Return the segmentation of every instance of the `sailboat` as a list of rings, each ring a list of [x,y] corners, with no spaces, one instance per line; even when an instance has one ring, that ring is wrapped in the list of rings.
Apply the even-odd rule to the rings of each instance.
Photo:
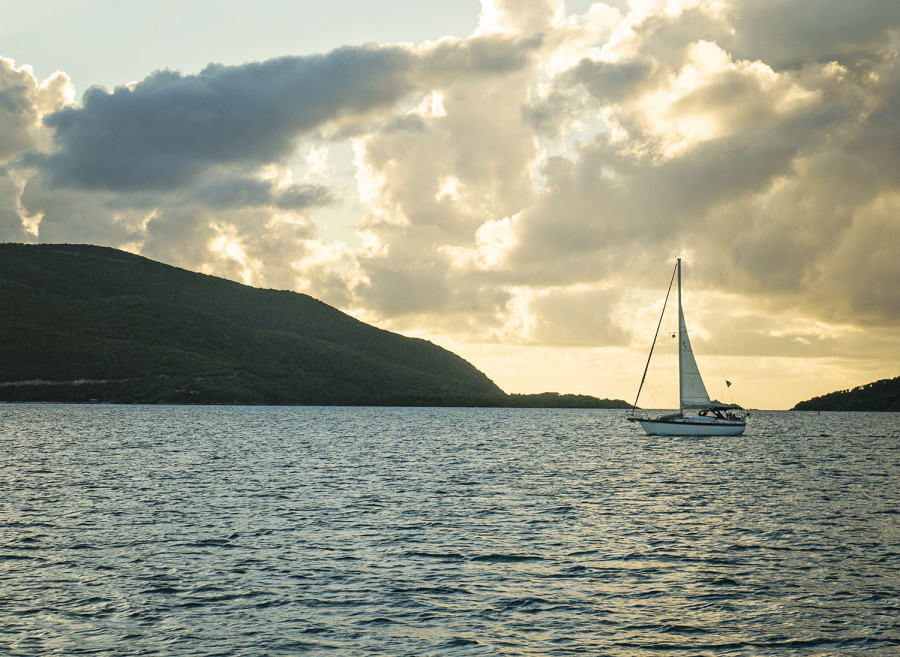
[[[705,435],[709,436],[740,435],[745,431],[748,414],[737,404],[727,404],[710,399],[695,360],[684,318],[682,299],[681,258],[677,258],[660,318],[631,414],[628,420],[639,423],[648,435]],[[679,411],[650,418],[636,412],[637,406],[647,373],[673,283],[677,276],[678,296],[678,323]]]

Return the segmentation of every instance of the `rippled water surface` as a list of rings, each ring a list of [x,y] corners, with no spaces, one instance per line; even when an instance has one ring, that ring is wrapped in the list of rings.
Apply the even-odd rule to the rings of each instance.
[[[900,417],[895,414],[757,413],[745,436],[734,438],[646,438],[618,412],[569,410],[183,407],[0,405],[0,655],[704,655],[900,655]]]

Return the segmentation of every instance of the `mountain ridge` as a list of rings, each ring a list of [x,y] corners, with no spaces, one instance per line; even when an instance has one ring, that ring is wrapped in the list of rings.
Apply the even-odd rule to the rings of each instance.
[[[790,410],[805,411],[861,411],[900,412],[900,376],[892,379],[884,379],[845,390],[836,391],[804,401],[798,403]]]

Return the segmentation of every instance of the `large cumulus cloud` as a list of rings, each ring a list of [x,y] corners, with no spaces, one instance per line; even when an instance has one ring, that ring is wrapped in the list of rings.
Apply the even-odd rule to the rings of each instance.
[[[44,121],[54,130],[58,150],[46,157],[41,167],[56,185],[95,189],[123,190],[172,189],[184,186],[211,166],[241,163],[259,165],[286,159],[293,151],[295,137],[327,121],[387,105],[411,89],[409,51],[397,48],[344,49],[323,57],[287,58],[233,67],[211,65],[194,76],[171,71],[159,71],[130,88],[122,87],[111,93],[98,88],[87,91],[81,107],[67,109],[50,116]]]
[[[124,190],[171,189],[182,187],[211,166],[240,164],[259,165],[285,160],[293,154],[299,136],[346,117],[356,117],[390,106],[425,83],[434,84],[466,72],[503,71],[520,65],[523,49],[514,39],[478,39],[463,43],[449,40],[421,53],[405,47],[345,47],[322,56],[288,57],[238,66],[211,65],[194,76],[168,70],[159,71],[133,86],[121,87],[111,93],[98,87],[88,90],[80,107],[71,107],[46,117],[45,123],[54,130],[57,150],[44,158],[40,166],[56,185],[95,189]]]

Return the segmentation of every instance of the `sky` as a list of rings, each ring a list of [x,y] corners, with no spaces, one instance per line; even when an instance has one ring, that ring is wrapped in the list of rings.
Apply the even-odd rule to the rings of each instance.
[[[302,291],[376,326],[432,341],[468,359],[508,393],[555,391],[634,400],[676,257],[684,259],[684,311],[699,365],[712,395],[751,408],[784,409],[813,396],[900,375],[900,4],[893,0],[579,0],[406,0],[306,2],[35,0],[25,4],[0,0],[0,242],[97,243],[259,287]],[[673,374],[654,368],[642,406],[671,407]]]

